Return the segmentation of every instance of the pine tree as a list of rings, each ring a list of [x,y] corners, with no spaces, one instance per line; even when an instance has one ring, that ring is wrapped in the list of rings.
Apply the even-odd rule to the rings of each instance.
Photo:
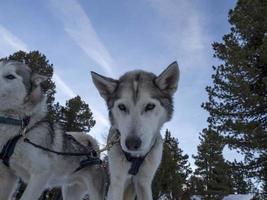
[[[267,0],[239,0],[235,8],[229,12],[229,21],[231,25],[231,33],[224,35],[222,42],[214,42],[213,47],[215,52],[214,56],[222,61],[222,64],[214,68],[215,71],[212,77],[214,85],[206,88],[210,99],[202,105],[210,114],[208,120],[210,124],[215,130],[225,137],[225,141],[233,148],[237,148],[243,151],[246,156],[246,163],[252,176],[256,176],[266,184],[267,180],[265,173],[267,170],[267,71]]]
[[[245,194],[252,193],[254,188],[254,187],[250,179],[248,178],[247,171],[245,168],[244,164],[241,162],[237,162],[235,159],[234,162],[227,162],[228,169],[227,171],[231,179],[231,184],[232,192],[236,194]]]
[[[200,195],[203,196],[205,191],[205,187],[203,178],[200,176],[199,176],[192,174],[189,179],[188,181],[189,187],[189,192],[190,196],[196,195]]]
[[[265,171],[263,173],[263,180],[265,180],[263,183],[261,190],[262,188],[262,194],[261,195],[262,199],[267,199],[267,180],[266,182],[267,178],[267,168],[265,168]]]
[[[54,96],[56,92],[55,89],[56,88],[55,84],[52,80],[53,72],[53,64],[51,64],[44,54],[43,54],[38,51],[32,51],[28,53],[27,53],[23,51],[19,51],[7,57],[2,59],[8,60],[12,60],[22,62],[26,64],[30,67],[33,72],[49,77],[47,81],[46,81],[41,84],[42,88],[47,95],[48,111],[49,117],[50,117],[54,116],[53,105],[55,98]]]
[[[183,155],[183,151],[179,147],[179,143],[177,139],[171,136],[170,131],[166,130],[165,137],[163,147],[163,155],[161,164],[157,172],[153,182],[153,196],[155,200],[163,196],[170,200],[177,200],[181,198],[184,194],[187,187],[187,179],[190,173],[192,172],[188,160],[188,155]]]
[[[222,199],[224,195],[229,194],[231,191],[230,183],[230,179],[226,173],[227,169],[227,166],[224,160],[222,153],[224,146],[223,140],[221,136],[216,132],[210,128],[204,129],[200,137],[200,144],[198,147],[198,154],[192,157],[195,159],[195,163],[197,167],[195,171],[195,175],[202,176],[205,189],[204,192],[205,199]]]
[[[95,125],[95,120],[93,119],[93,115],[90,109],[88,104],[87,104],[83,101],[82,100],[80,96],[77,96],[67,101],[65,106],[64,107],[57,104],[53,107],[57,110],[57,121],[59,121],[62,125],[64,129],[64,130],[68,131],[89,132],[91,128]]]

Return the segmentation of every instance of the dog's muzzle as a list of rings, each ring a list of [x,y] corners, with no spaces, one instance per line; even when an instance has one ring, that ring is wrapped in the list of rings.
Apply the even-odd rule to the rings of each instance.
[[[137,151],[140,147],[142,143],[141,139],[139,137],[135,136],[130,136],[126,138],[125,145],[126,146],[128,150],[133,151]]]

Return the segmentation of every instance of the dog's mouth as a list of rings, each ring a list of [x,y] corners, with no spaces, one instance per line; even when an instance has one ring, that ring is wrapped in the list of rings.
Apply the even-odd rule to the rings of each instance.
[[[142,157],[144,156],[149,152],[150,148],[147,149],[147,148],[140,147],[138,150],[129,150],[126,146],[124,141],[123,143],[120,139],[120,145],[122,149],[122,151],[123,151],[130,154],[135,157]]]
[[[132,151],[127,149],[124,149],[122,150],[130,154],[135,157],[142,157],[147,154],[147,153],[141,150],[136,151]]]

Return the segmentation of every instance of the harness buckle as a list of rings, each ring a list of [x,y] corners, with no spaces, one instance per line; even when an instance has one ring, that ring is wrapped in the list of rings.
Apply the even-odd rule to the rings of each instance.
[[[26,138],[26,135],[27,129],[25,126],[21,131],[20,133],[25,141]]]
[[[120,141],[120,136],[116,136],[114,137],[108,142],[107,142],[106,146],[103,146],[105,147],[99,150],[98,149],[98,153],[101,153],[105,151],[110,151],[110,150],[114,145]]]
[[[22,119],[21,129],[22,127],[22,129],[20,133],[25,141],[26,138],[26,134],[28,129],[27,128],[28,124],[29,126],[30,120],[31,118],[27,116],[26,117]]]

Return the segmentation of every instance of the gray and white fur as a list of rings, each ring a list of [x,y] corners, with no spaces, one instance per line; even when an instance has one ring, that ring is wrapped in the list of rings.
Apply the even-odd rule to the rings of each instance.
[[[20,200],[37,200],[45,189],[53,187],[62,187],[64,200],[80,200],[85,194],[89,193],[91,200],[103,200],[105,193],[105,176],[104,169],[100,166],[93,166],[87,167],[75,173],[74,170],[78,168],[81,160],[86,157],[79,157],[63,156],[50,153],[34,147],[20,139],[17,144],[10,160],[10,167],[5,166],[0,159],[0,200],[10,200],[16,186],[18,177],[27,183],[27,187]],[[65,152],[77,152],[92,148],[97,149],[98,147],[95,140],[86,134],[80,133],[72,133],[66,134],[59,126],[54,123],[52,127],[46,122],[40,123],[46,116],[46,98],[39,84],[47,78],[32,72],[28,66],[20,62],[6,61],[0,61],[0,116],[22,119],[26,116],[30,116],[31,118],[28,128],[27,138],[35,143],[56,151]],[[7,124],[0,124],[0,151],[6,143],[6,142],[20,132],[21,127]]]
[[[151,184],[155,173],[161,161],[163,144],[162,138],[160,134],[160,130],[164,123],[171,119],[173,111],[173,96],[178,86],[179,74],[179,69],[176,61],[170,65],[158,76],[152,73],[139,70],[126,73],[117,80],[100,75],[92,71],[92,79],[101,96],[105,99],[109,112],[109,116],[111,124],[110,132],[108,137],[108,141],[112,141],[119,133],[120,142],[113,146],[108,153],[110,176],[110,184],[107,200],[134,200],[137,195],[137,200],[152,200]],[[136,175],[129,175],[128,171],[131,165],[126,159],[124,151],[135,157],[146,157],[139,171]]]

